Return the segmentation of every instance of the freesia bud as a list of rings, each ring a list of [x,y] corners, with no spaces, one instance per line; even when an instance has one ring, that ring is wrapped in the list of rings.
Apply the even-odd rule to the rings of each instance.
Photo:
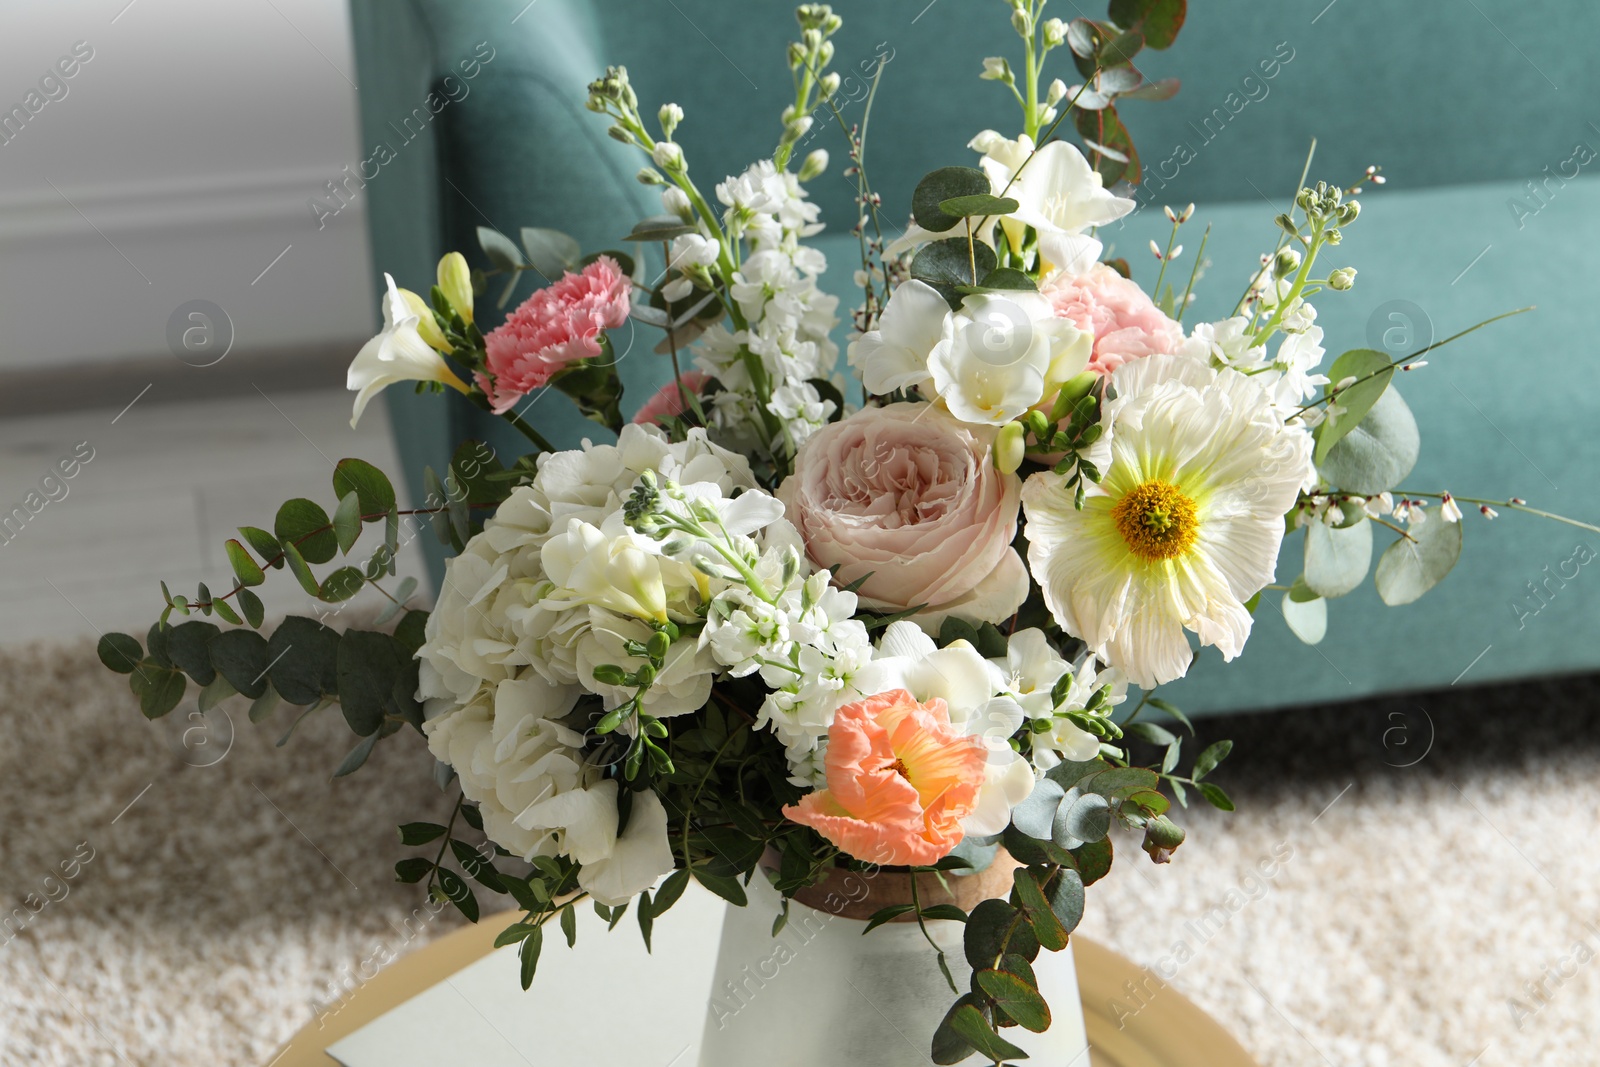
[[[397,290],[411,312],[418,317],[417,332],[428,345],[440,353],[449,354],[453,348],[446,340],[435,319],[433,310],[419,294],[407,289]]]
[[[437,282],[453,310],[467,323],[473,322],[473,292],[470,267],[462,254],[458,252],[449,252],[440,260],[437,269]]]
[[[1002,426],[997,436],[993,450],[994,465],[1002,474],[1013,474],[1020,467],[1025,453],[1025,428],[1021,423],[1013,421]]]

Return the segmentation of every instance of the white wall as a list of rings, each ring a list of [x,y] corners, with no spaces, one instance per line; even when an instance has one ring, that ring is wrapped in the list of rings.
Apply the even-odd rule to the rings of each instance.
[[[320,231],[306,203],[358,155],[355,76],[346,8],[337,0],[35,0],[0,4],[0,118],[39,89],[38,80],[81,41],[93,54],[49,101],[33,114],[0,148],[0,371],[167,353],[167,319],[181,303],[207,299],[224,308],[235,328],[235,352],[363,339],[374,320],[362,203],[342,211]]]

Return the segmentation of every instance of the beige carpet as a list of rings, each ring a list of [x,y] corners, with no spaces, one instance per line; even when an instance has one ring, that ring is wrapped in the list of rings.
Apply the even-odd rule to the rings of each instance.
[[[1209,737],[1233,736],[1240,746],[1223,776],[1242,811],[1189,815],[1190,839],[1170,867],[1154,868],[1128,846],[1116,872],[1092,891],[1084,932],[1152,967],[1152,978],[1120,1004],[1123,1011],[1160,1011],[1160,975],[1209,1010],[1267,1065],[1572,1065],[1592,1063],[1600,1036],[1600,929],[1600,865],[1590,844],[1600,793],[1594,681],[1575,681],[1201,724]],[[0,1064],[262,1065],[373,959],[400,952],[451,926],[451,918],[418,922],[419,893],[391,882],[395,822],[431,816],[442,806],[420,744],[402,733],[359,775],[328,784],[348,737],[332,708],[275,750],[283,721],[253,728],[236,709],[237,736],[227,749],[222,729],[182,741],[183,711],[155,727],[142,721],[121,679],[105,674],[87,645],[0,650],[0,915],[23,906],[27,925],[0,949]]]

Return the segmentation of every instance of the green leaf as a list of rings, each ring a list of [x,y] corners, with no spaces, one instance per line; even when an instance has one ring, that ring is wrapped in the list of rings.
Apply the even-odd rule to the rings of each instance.
[[[1016,900],[1024,910],[1041,946],[1052,951],[1059,951],[1067,946],[1069,932],[1056,916],[1039,883],[1033,867],[1017,870],[1014,877],[1014,893]]]
[[[212,608],[218,615],[231,624],[238,625],[243,621],[239,616],[236,610],[224,600],[219,598],[212,602]],[[239,591],[241,595],[248,591],[240,587]]]
[[[359,593],[367,581],[361,570],[353,566],[346,566],[333,571],[321,583],[317,592],[318,599],[330,603],[337,603],[349,599]]]
[[[425,822],[412,822],[398,826],[398,832],[401,844],[409,846],[421,845],[443,836],[446,832],[446,827],[437,824]]]
[[[317,503],[304,498],[297,498],[286,502],[279,508],[274,527],[277,538],[287,546],[292,543],[306,562],[318,564],[329,562],[337,552],[337,541],[327,514]]]
[[[418,882],[431,873],[434,868],[432,861],[422,857],[411,857],[398,861],[395,865],[396,881],[403,883],[411,884]]]
[[[527,254],[527,262],[543,277],[551,281],[559,280],[565,272],[576,269],[582,253],[578,242],[570,236],[557,230],[533,227],[522,227],[520,233],[523,247]]]
[[[247,589],[241,588],[237,596],[239,606],[243,613],[245,619],[252,628],[259,628],[264,619],[264,605],[258,595]]]
[[[998,267],[983,276],[977,285],[960,285],[955,288],[964,295],[997,291],[1016,291],[1037,292],[1037,284],[1028,274],[1015,268]]]
[[[451,870],[442,867],[437,870],[438,884],[446,896],[469,921],[477,922],[480,914],[478,902],[471,889],[460,876]]]
[[[938,206],[943,213],[955,218],[999,216],[1008,215],[1019,210],[1020,204],[1017,200],[1007,197],[997,197],[986,191],[978,194],[957,196],[941,201]]]
[[[1438,507],[1426,509],[1426,518],[1421,524],[1409,524],[1408,532],[1414,540],[1398,539],[1386,549],[1379,561],[1375,575],[1376,588],[1385,605],[1396,606],[1414,602],[1446,576],[1455,565],[1461,554],[1463,539],[1462,523],[1445,522]]]
[[[960,306],[962,295],[956,287],[973,285],[975,262],[977,279],[985,277],[996,267],[995,252],[987,245],[976,241],[970,248],[965,238],[952,238],[929,243],[917,252],[911,266],[912,276],[937,289],[954,309]]]
[[[573,904],[569,903],[562,909],[559,922],[569,948],[572,948],[575,944],[577,934],[575,909]]]
[[[252,630],[231,630],[221,634],[209,644],[209,653],[212,664],[234,687],[239,693],[253,700],[262,697],[268,688],[266,676],[270,658],[268,640]]]
[[[711,892],[737,906],[745,907],[748,901],[744,888],[735,877],[712,874],[697,868],[694,872],[695,879]]]
[[[274,632],[267,644],[271,684],[291,704],[308,705],[325,696],[334,697],[338,694],[337,662],[339,635],[315,619],[290,615]],[[249,630],[232,632],[249,634]]]
[[[929,906],[923,907],[920,913],[924,919],[931,919],[966,923],[969,915],[956,904],[937,904]]]
[[[225,550],[236,577],[243,586],[253,586],[261,584],[266,580],[262,569],[249,554],[243,545],[237,539],[230,539],[225,544]]]
[[[636,911],[636,916],[640,929],[642,938],[646,946],[647,954],[652,952],[651,940],[652,936],[654,916],[651,909],[652,905],[650,894],[647,890],[639,895],[639,905]]]
[[[361,515],[369,517],[366,521],[377,521],[395,507],[396,501],[395,491],[389,479],[380,469],[360,459],[346,458],[337,463],[333,476],[333,490],[341,500],[352,491],[357,493]]]
[[[931,1047],[931,1058],[936,1065],[958,1064],[967,1059],[975,1050],[974,1045],[958,1033],[951,1024],[954,1016],[965,1007],[979,1012],[979,1018],[982,1022],[982,1015],[978,1007],[979,1002],[976,995],[968,993],[959,998],[943,1019],[933,1035]]]
[[[286,542],[283,551],[291,571],[305,592],[310,596],[317,597],[321,595],[321,587],[299,550],[291,543]]]
[[[143,649],[138,640],[127,634],[112,632],[103,635],[97,644],[97,654],[104,666],[118,674],[131,674],[143,657]]]
[[[1194,733],[1193,724],[1185,713],[1179,708],[1168,701],[1160,698],[1151,697],[1146,701],[1149,706],[1170,716],[1182,724],[1189,732],[1192,737]]]
[[[697,227],[686,223],[677,215],[661,215],[647,218],[637,223],[624,239],[625,242],[658,243],[670,241],[679,236],[697,232]]]
[[[426,641],[426,624],[430,612],[418,610],[408,611],[394,630],[394,637],[408,653],[414,655]]]
[[[539,924],[522,922],[517,922],[498,933],[492,945],[498,949],[514,943],[518,943],[540,928]]]
[[[148,719],[154,720],[171,712],[182,699],[187,686],[187,678],[178,670],[146,660],[130,674],[130,688],[139,699],[141,711]]]
[[[1108,186],[1124,179],[1137,184],[1141,173],[1141,165],[1130,135],[1120,119],[1115,105],[1097,110],[1076,109],[1073,121],[1081,136],[1085,139],[1094,169],[1101,174],[1103,183]],[[1107,149],[1115,154],[1105,154]]]
[[[1316,645],[1325,637],[1327,629],[1327,600],[1320,598],[1296,601],[1291,593],[1284,596],[1281,609],[1287,624],[1292,633],[1305,644]]]
[[[172,667],[172,662],[168,654],[168,636],[171,628],[162,621],[158,621],[147,631],[146,646],[148,653],[148,658],[163,667]]]
[[[1111,0],[1109,16],[1119,27],[1140,29],[1149,48],[1160,50],[1168,48],[1173,44],[1185,22],[1187,10],[1186,0]]]
[[[1197,781],[1209,774],[1230,754],[1233,748],[1233,742],[1229,740],[1220,740],[1210,745],[1200,753],[1195,762],[1194,768],[1190,777]]]
[[[1413,415],[1397,390],[1391,387],[1381,395],[1364,418],[1329,450],[1325,458],[1317,464],[1318,470],[1327,481],[1349,492],[1369,496],[1390,490],[1401,483],[1414,467],[1420,448],[1420,435]]]
[[[890,922],[903,915],[910,913],[914,910],[913,905],[909,903],[903,903],[885,907],[874,913],[869,919],[862,932],[865,935],[880,926]]]
[[[1052,912],[1063,928],[1070,934],[1080,923],[1084,912],[1085,900],[1084,884],[1078,872],[1071,868],[1062,868],[1048,888],[1048,899]]]
[[[674,871],[663,880],[656,891],[652,907],[653,915],[658,916],[663,914],[675,904],[681,896],[690,879],[690,872],[686,869],[679,869]]]
[[[1117,94],[1120,100],[1162,101],[1172,99],[1180,90],[1180,80],[1176,78],[1164,78],[1142,84],[1137,88]],[[1147,39],[1147,45],[1157,47]]]
[[[991,183],[986,173],[976,168],[953,166],[934,170],[923,177],[914,190],[912,201],[913,216],[918,225],[931,232],[940,233],[950,230],[959,223],[959,218],[944,211],[941,205],[947,201],[960,198],[991,194]]]
[[[234,696],[237,692],[227,680],[225,676],[217,674],[210,683],[204,687],[198,698],[198,707],[200,712],[206,713],[229,697]]]
[[[480,246],[495,268],[502,271],[512,271],[524,265],[520,248],[507,236],[489,227],[477,226],[476,231]]]
[[[217,675],[209,654],[209,643],[220,634],[219,628],[211,623],[199,621],[187,621],[172,628],[168,633],[167,644],[168,655],[176,666],[201,686],[208,685]]]
[[[360,768],[367,760],[374,749],[377,742],[380,738],[379,734],[375,733],[364,738],[353,747],[346,755],[334,771],[332,777],[337,778],[347,776]]]
[[[1320,466],[1331,448],[1361,421],[1388,387],[1394,375],[1393,362],[1388,354],[1373,349],[1355,349],[1342,354],[1327,371],[1329,389],[1348,378],[1362,379],[1336,394],[1336,407],[1341,410],[1325,419],[1317,428],[1314,458]]]
[[[283,549],[275,536],[267,531],[253,526],[242,526],[237,529],[251,547],[264,561],[263,565],[280,568],[284,565],[280,557]]]
[[[1086,886],[1094,883],[1108,874],[1112,866],[1114,856],[1112,843],[1109,837],[1101,841],[1089,842],[1072,850],[1082,884]]]
[[[1305,586],[1321,597],[1340,597],[1356,589],[1363,581],[1370,567],[1373,543],[1372,523],[1363,521],[1342,529],[1315,521],[1306,528],[1304,574]]]
[[[1103,839],[1108,834],[1111,820],[1110,803],[1107,797],[1098,793],[1090,792],[1068,801],[1064,801],[1056,813],[1052,828],[1052,839],[1064,848],[1073,848],[1085,842]]]
[[[1209,782],[1200,782],[1198,787],[1205,799],[1215,807],[1221,810],[1230,812],[1235,810],[1233,803],[1225,791],[1213,783]]]
[[[332,519],[335,536],[340,552],[347,555],[361,534],[362,527],[359,497],[355,491],[351,490],[342,497]]]
[[[1031,793],[1012,812],[1012,823],[1017,829],[1031,837],[1040,840],[1051,839],[1052,826],[1066,790],[1050,779],[1046,778],[1036,783]]]
[[[1005,899],[989,898],[981,902],[970,911],[963,935],[964,953],[968,963],[974,970],[990,969],[1001,956],[1007,953],[1016,953],[1028,959],[1036,957],[1041,946],[1027,922],[1015,922],[1020,911]],[[1010,932],[1010,943],[1005,940]]]
[[[1148,743],[1163,746],[1171,745],[1177,739],[1172,733],[1159,725],[1149,722],[1135,722],[1125,728],[1125,732]]]
[[[259,724],[275,710],[281,699],[275,690],[268,684],[260,695],[254,699],[248,713],[249,720],[254,724]]]
[[[949,1026],[953,1030],[982,1055],[997,1063],[1007,1060],[1028,1058],[1025,1052],[998,1036],[978,1008],[973,1003],[958,1003],[946,1020]]]
[[[386,714],[399,714],[392,701],[396,682],[406,669],[411,657],[393,637],[379,632],[350,630],[338,642],[336,668],[338,697],[347,723],[354,733],[364,737],[378,730]]]
[[[1051,1026],[1051,1017],[1048,1005],[1035,987],[1017,975],[1002,970],[986,970],[975,973],[974,978],[980,988],[1012,1019],[1029,1031],[1041,1034]]]
[[[1129,63],[1145,46],[1145,39],[1142,33],[1135,29],[1130,29],[1102,45],[1096,56],[1097,62],[1103,70]]]
[[[543,942],[543,927],[536,927],[522,942],[519,950],[521,987],[525,990],[529,988],[535,975]]]
[[[509,891],[506,882],[490,860],[468,843],[454,838],[450,843],[451,851],[464,871],[477,882],[494,893],[504,894]]]

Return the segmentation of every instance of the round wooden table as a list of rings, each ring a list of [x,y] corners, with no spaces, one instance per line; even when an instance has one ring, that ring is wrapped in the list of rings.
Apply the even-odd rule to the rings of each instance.
[[[1091,1067],[1258,1067],[1255,1060],[1220,1026],[1185,997],[1117,953],[1079,936],[1072,941],[1091,1052]],[[308,1026],[267,1063],[267,1067],[329,1067],[333,1062],[323,1050],[407,1000],[492,952],[495,935],[516,920],[519,913],[508,913],[453,932],[387,966],[352,995],[342,1009],[318,1026]]]

